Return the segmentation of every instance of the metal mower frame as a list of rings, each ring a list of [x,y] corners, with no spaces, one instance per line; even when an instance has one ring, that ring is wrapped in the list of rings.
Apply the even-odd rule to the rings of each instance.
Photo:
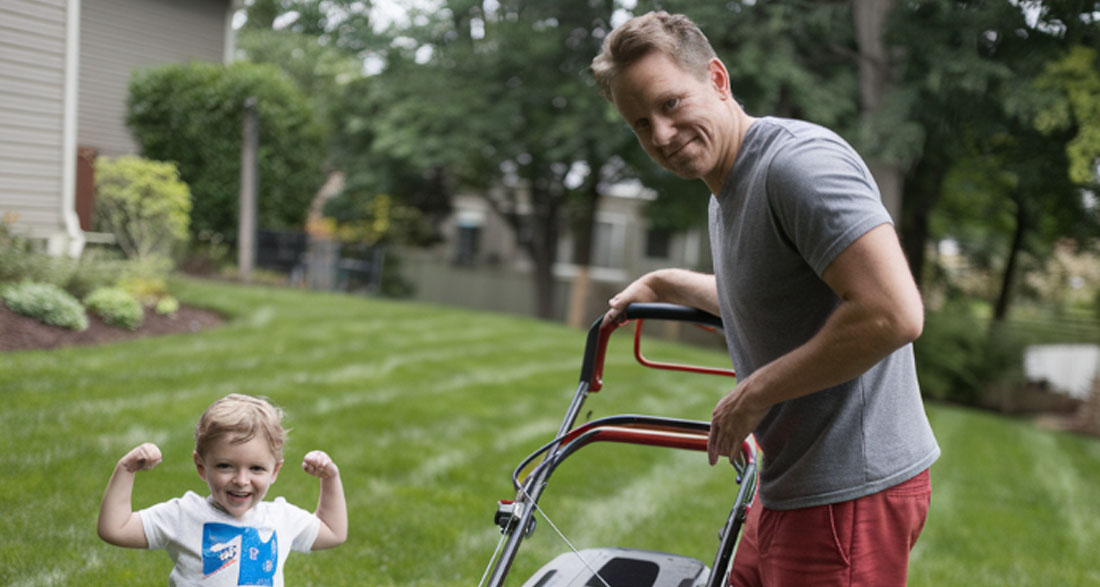
[[[588,395],[602,390],[604,361],[609,337],[619,324],[603,324],[601,315],[588,331],[579,383],[556,437],[524,459],[512,474],[515,499],[500,500],[494,520],[501,529],[503,549],[499,546],[482,579],[482,584],[497,587],[502,586],[523,541],[534,529],[537,503],[548,485],[551,475],[564,460],[582,448],[596,442],[611,442],[663,447],[706,452],[710,422],[640,415],[620,415],[605,417],[575,427],[575,422]],[[755,496],[757,480],[755,443],[747,438],[734,462],[739,487],[733,507],[719,535],[719,545],[706,583],[707,587],[717,587],[728,583],[729,568],[739,532]],[[722,319],[698,309],[668,304],[631,304],[625,311],[626,321],[635,321],[634,356],[640,364],[652,368],[735,377],[734,370],[650,361],[641,352],[642,323],[646,320],[661,320],[691,323],[710,329],[722,329]],[[611,585],[603,577],[593,576],[586,585]]]

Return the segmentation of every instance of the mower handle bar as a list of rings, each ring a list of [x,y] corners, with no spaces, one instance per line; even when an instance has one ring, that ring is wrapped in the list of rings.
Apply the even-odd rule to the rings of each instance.
[[[602,387],[602,378],[608,341],[612,332],[620,326],[629,321],[636,321],[634,348],[635,357],[642,365],[655,368],[731,376],[736,376],[733,370],[678,364],[653,362],[642,356],[640,346],[641,323],[644,319],[653,319],[692,323],[706,328],[721,329],[723,325],[721,318],[702,310],[687,306],[663,303],[632,303],[625,309],[623,322],[604,322],[603,315],[595,321],[589,330],[586,345],[580,378],[581,382],[587,384],[589,392],[598,392]]]

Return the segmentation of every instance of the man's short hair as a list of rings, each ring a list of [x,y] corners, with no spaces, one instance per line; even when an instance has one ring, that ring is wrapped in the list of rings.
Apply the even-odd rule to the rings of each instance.
[[[203,413],[195,429],[195,450],[202,458],[213,442],[223,437],[233,444],[245,443],[262,433],[278,463],[283,460],[283,450],[286,440],[286,431],[282,425],[283,411],[264,398],[238,394],[230,394],[212,403]]]
[[[604,40],[601,51],[594,59],[591,67],[598,86],[607,100],[612,100],[611,85],[616,76],[624,69],[653,52],[660,52],[673,59],[682,69],[701,78],[706,76],[708,65],[717,55],[708,40],[696,24],[684,15],[656,11],[632,18],[612,31]]]

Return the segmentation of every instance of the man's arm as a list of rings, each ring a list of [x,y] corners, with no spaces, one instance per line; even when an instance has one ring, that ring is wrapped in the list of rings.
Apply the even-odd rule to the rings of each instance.
[[[135,475],[140,470],[152,469],[160,463],[162,458],[159,448],[153,443],[145,443],[132,450],[118,462],[105,490],[98,519],[97,532],[100,538],[113,545],[134,548],[147,548],[148,544],[140,514],[133,512],[131,501]]]
[[[780,402],[801,397],[855,378],[897,349],[920,336],[923,326],[923,304],[893,227],[883,224],[867,232],[837,256],[822,274],[822,278],[842,300],[817,334],[802,345],[758,369],[720,400],[714,410],[708,450],[711,464],[715,464],[720,456],[732,456],[744,438],[748,436],[771,407]]]
[[[316,450],[307,454],[303,461],[303,469],[308,473],[320,478],[320,494],[317,508],[314,514],[321,522],[318,534],[312,546],[312,551],[336,547],[346,541],[348,528],[348,524],[346,503],[338,468],[328,455],[322,451]]]
[[[720,313],[718,302],[716,281],[714,275],[699,273],[685,269],[669,268],[656,270],[646,274],[636,280],[608,301],[610,308],[604,317],[604,323],[623,322],[626,308],[630,303],[664,302],[694,307],[716,315]]]

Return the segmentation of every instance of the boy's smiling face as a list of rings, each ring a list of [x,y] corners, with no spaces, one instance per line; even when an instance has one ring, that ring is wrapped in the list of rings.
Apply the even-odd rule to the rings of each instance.
[[[193,456],[199,476],[206,481],[217,504],[234,518],[241,519],[251,509],[263,500],[269,488],[275,481],[282,464],[273,454],[265,437],[260,433],[244,443],[233,443],[231,438],[224,436],[211,443],[203,457],[196,452]]]

